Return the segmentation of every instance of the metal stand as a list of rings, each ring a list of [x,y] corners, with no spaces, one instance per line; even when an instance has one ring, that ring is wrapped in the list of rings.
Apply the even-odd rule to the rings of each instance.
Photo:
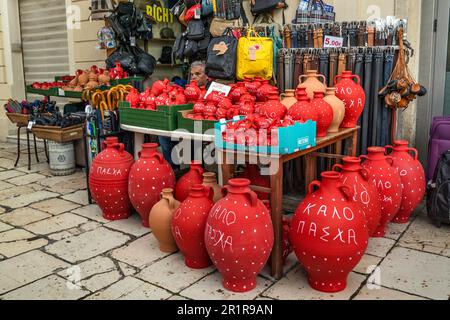
[[[21,155],[20,136],[20,131],[22,128],[26,128],[27,142],[28,167],[28,170],[31,170],[31,158],[30,137],[30,131],[32,134],[32,131],[28,129],[27,125],[21,124],[17,124],[18,129],[17,130],[17,158],[15,162],[14,167],[17,167]],[[39,159],[38,155],[36,138],[34,134],[33,133],[34,151],[36,159],[36,160],[39,164]],[[44,139],[44,145],[46,158],[49,163],[49,159],[47,149],[46,141]]]

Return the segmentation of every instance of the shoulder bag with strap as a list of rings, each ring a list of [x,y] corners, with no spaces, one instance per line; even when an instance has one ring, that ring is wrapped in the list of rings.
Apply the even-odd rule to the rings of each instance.
[[[215,79],[225,79],[230,80],[235,78],[236,64],[236,58],[237,40],[232,34],[230,29],[227,29],[223,35],[212,39],[208,47],[207,54],[206,71],[208,76]]]
[[[260,77],[266,80],[270,80],[273,76],[273,39],[266,37],[260,37],[253,28],[249,28],[246,36],[240,38],[238,42],[237,63],[236,77],[240,80],[244,80],[245,77]]]

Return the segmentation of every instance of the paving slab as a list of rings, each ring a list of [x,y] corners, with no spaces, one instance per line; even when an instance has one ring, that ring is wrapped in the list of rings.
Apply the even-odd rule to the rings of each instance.
[[[24,175],[23,175],[7,180],[6,181],[11,184],[18,185],[18,186],[31,184],[47,178],[45,175],[42,175],[38,173],[32,173]]]
[[[118,220],[109,222],[105,224],[105,227],[123,232],[134,236],[138,237],[142,236],[151,232],[150,228],[143,227],[140,216],[135,214],[126,219]]]
[[[395,247],[383,261],[380,266],[381,270],[381,285],[390,288],[432,299],[441,300],[448,300],[450,296],[450,258],[438,255],[400,247]]]
[[[23,207],[4,214],[0,215],[0,220],[2,221],[18,227],[25,226],[25,225],[51,217],[51,215],[47,213],[28,207]]]
[[[97,221],[101,223],[106,223],[111,222],[108,220],[103,218],[101,209],[95,204],[84,206],[71,211],[72,212],[85,217],[89,219]]]
[[[71,201],[75,203],[83,205],[87,205],[89,204],[88,199],[87,191],[83,190],[80,190],[73,193],[65,195],[62,197],[63,199]]]
[[[354,298],[354,300],[396,300],[394,301],[401,300],[427,300],[427,299],[420,297],[412,295],[399,291],[387,288],[381,287],[378,289],[370,289],[365,286],[360,291]]]
[[[53,198],[59,196],[59,194],[46,191],[38,191],[28,194],[24,194],[16,197],[5,200],[0,201],[0,205],[6,206],[11,208],[15,208],[24,207],[32,203],[40,201],[46,199]],[[7,189],[10,190],[12,189]]]
[[[25,229],[30,231],[36,234],[45,235],[73,228],[87,222],[88,220],[75,214],[67,212],[38,222],[32,223],[24,227]]]
[[[45,239],[36,237],[35,234],[29,232],[25,230],[19,229],[13,229],[0,233],[0,254],[7,257],[12,257],[28,251],[30,251],[39,248],[48,244],[48,241]]]
[[[394,240],[385,238],[370,238],[368,244],[368,246],[365,253],[380,257],[382,258],[386,256],[387,254],[394,246],[396,242]]]
[[[35,203],[30,205],[30,207],[55,215],[65,212],[70,211],[79,207],[81,206],[72,202],[61,199],[55,198]]]

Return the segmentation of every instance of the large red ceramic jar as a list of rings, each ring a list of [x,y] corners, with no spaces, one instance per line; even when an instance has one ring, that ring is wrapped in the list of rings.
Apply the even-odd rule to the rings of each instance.
[[[158,145],[155,143],[143,143],[142,149],[139,153],[139,158],[134,164],[131,169],[129,180],[128,189],[130,199],[134,207],[141,217],[142,223],[145,227],[149,227],[149,214],[151,209],[160,199],[160,194],[164,188],[175,188],[175,176],[171,167],[161,154],[157,152]]]
[[[296,97],[298,102],[293,105],[288,111],[288,115],[291,116],[294,121],[300,121],[305,122],[308,120],[317,121],[318,117],[317,111],[311,104],[305,88],[300,88],[296,90]]]
[[[185,175],[180,178],[176,184],[175,193],[175,197],[178,201],[182,202],[188,197],[191,187],[197,184],[202,184],[204,170],[199,162],[195,161],[191,161],[190,170]]]
[[[366,160],[361,166],[368,171],[373,183],[377,188],[380,196],[381,210],[381,218],[375,236],[382,237],[385,235],[385,229],[388,223],[391,222],[398,212],[399,211],[402,198],[402,189],[400,176],[397,169],[393,165],[393,161],[392,157],[385,156],[385,149],[381,147],[369,147],[367,156],[363,155],[359,157]]]
[[[245,87],[248,92],[252,95],[256,97],[257,91],[261,86],[263,84],[258,79],[254,79],[246,77],[245,76],[244,81]]]
[[[333,110],[331,106],[324,100],[324,93],[317,90],[314,94],[314,98],[311,102],[312,107],[316,110],[318,116],[317,125],[317,137],[319,138],[327,136],[328,130],[331,125],[333,118]]]
[[[341,182],[348,187],[354,192],[353,201],[357,202],[363,209],[369,233],[369,236],[374,236],[381,218],[381,210],[380,197],[377,189],[371,180],[372,179],[367,171],[361,167],[361,159],[354,157],[347,157],[343,159],[343,165],[337,164],[333,166],[333,170],[340,169],[341,171]]]
[[[222,284],[228,290],[236,292],[246,292],[255,288],[257,284],[257,276],[266,263],[273,247],[274,233],[269,212],[263,203],[249,187],[250,183],[249,179],[230,179],[229,185],[225,186],[223,192],[225,196],[214,205],[209,214],[205,232],[205,241],[207,250],[213,262],[223,277]]]
[[[308,281],[311,287],[319,291],[332,293],[345,290],[348,275],[358,263],[362,257],[367,247],[369,237],[364,215],[359,205],[352,200],[353,194],[350,189],[340,182],[340,174],[336,172],[323,172],[321,182],[315,181],[309,187],[309,192],[305,199],[296,210],[290,229],[290,240],[298,259],[305,268],[308,275]],[[314,186],[318,186],[318,190],[313,192]]]
[[[351,71],[345,71],[340,75],[336,76],[334,80],[336,93],[336,97],[343,101],[346,109],[344,119],[341,124],[341,128],[355,128],[357,124],[358,120],[362,113],[365,105],[365,93],[364,89],[360,86],[360,79],[358,75],[353,75]],[[358,81],[355,83],[354,78]]]
[[[247,164],[245,169],[243,173],[239,175],[239,178],[242,178],[250,180],[252,185],[266,188],[270,188],[270,180],[269,176],[265,176],[261,175],[260,169],[258,165],[252,164]],[[270,196],[270,194],[258,191],[255,192],[260,200],[269,200]]]
[[[89,176],[89,187],[93,198],[101,209],[105,219],[114,220],[125,219],[129,217],[131,205],[128,194],[128,179],[131,167],[134,161],[132,156],[124,150],[124,145],[118,142],[116,137],[107,138],[103,146],[104,150],[95,157],[92,163]]]
[[[272,89],[272,90],[268,92],[268,101],[261,105],[259,109],[259,115],[272,119],[283,119],[288,111],[286,107],[280,102],[280,98],[277,89]]]
[[[402,199],[399,211],[392,221],[395,223],[404,223],[408,222],[411,214],[423,200],[426,186],[425,173],[421,164],[418,160],[418,152],[416,149],[408,147],[408,141],[395,141],[393,146],[386,146],[386,150],[392,149],[392,153],[390,155],[394,161],[393,166],[398,169],[402,184]],[[411,156],[410,152],[411,152],[415,155]]]
[[[172,221],[172,233],[179,249],[185,258],[185,265],[194,269],[199,269],[206,268],[212,264],[205,246],[205,228],[209,213],[214,204],[213,200],[214,192],[212,188],[208,186],[199,185],[192,186],[189,195],[181,204],[174,214]]]

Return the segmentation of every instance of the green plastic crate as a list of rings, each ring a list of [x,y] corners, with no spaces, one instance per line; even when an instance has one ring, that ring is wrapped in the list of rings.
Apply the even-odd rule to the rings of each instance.
[[[190,132],[191,133],[199,133],[204,134],[208,130],[214,130],[216,121],[210,120],[195,120],[187,118],[185,118],[185,114],[186,115],[193,112],[190,110],[185,110],[183,111],[179,111],[178,120],[178,128],[180,129],[184,129]],[[214,131],[210,131],[211,134],[214,134]],[[197,127],[198,132],[194,132]],[[201,128],[201,133],[200,131]]]
[[[45,96],[57,96],[58,94],[58,88],[50,88],[49,90],[35,89],[30,85],[25,87],[27,88],[26,89],[27,93],[35,94]]]
[[[171,131],[178,129],[178,111],[192,109],[193,105],[191,104],[164,106],[158,106],[156,110],[135,109],[131,108],[129,103],[124,101],[119,102],[120,124],[160,130]]]

